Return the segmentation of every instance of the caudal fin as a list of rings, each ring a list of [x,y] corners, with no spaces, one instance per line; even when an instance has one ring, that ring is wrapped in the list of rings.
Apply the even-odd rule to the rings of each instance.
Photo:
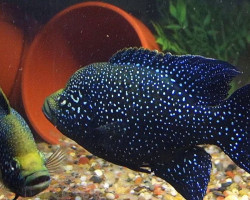
[[[219,115],[220,127],[216,134],[218,135],[215,142],[238,166],[242,168],[248,172],[250,172],[250,84],[241,88],[231,95],[230,98],[225,101],[221,106],[220,114]]]

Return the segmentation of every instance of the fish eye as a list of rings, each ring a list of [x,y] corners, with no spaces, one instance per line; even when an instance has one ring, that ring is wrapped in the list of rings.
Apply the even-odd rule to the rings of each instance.
[[[58,100],[60,105],[62,106],[66,105],[67,101],[65,96],[61,95],[59,98],[58,96],[59,100]]]
[[[13,171],[19,168],[19,166],[20,166],[18,161],[14,159],[12,160],[11,160],[9,165],[11,170]]]
[[[62,106],[66,105],[66,100],[64,100],[60,102],[61,107]]]

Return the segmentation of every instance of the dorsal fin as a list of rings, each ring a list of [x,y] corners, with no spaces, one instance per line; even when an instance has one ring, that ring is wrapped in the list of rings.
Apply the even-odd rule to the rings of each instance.
[[[157,72],[168,74],[170,78],[174,79],[177,84],[191,94],[195,100],[197,104],[213,106],[218,104],[226,98],[228,94],[230,88],[229,84],[233,78],[240,73],[235,67],[228,63],[223,61],[218,60],[195,55],[185,55],[181,56],[171,55],[170,53],[164,54],[157,51],[151,51],[146,49],[140,48],[128,48],[119,51],[110,58],[109,62],[113,64],[124,65],[134,65],[138,67],[146,67]]]
[[[0,109],[3,111],[5,112],[3,113],[10,114],[10,106],[9,102],[2,89],[0,87]]]

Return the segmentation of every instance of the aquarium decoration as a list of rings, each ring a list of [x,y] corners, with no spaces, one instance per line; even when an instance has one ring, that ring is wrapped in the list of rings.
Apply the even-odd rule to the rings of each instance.
[[[163,51],[168,51],[174,54],[197,54],[227,61],[237,65],[240,54],[245,51],[250,42],[250,20],[249,15],[250,5],[250,1],[245,0],[239,1],[218,1],[180,0],[172,0],[168,1],[162,0],[157,0],[158,11],[160,14],[160,20],[156,22],[153,22],[157,37],[157,42],[160,44]]]

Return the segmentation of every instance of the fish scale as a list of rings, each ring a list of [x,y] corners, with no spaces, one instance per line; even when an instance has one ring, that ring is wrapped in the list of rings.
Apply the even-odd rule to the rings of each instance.
[[[210,155],[196,145],[205,144],[214,144],[222,148],[225,153],[229,155],[236,164],[249,172],[249,135],[250,85],[245,86],[234,93],[229,99],[224,100],[228,94],[229,83],[233,77],[239,73],[234,66],[222,61],[193,55],[177,56],[150,51],[145,49],[130,48],[119,51],[106,63],[95,63],[80,69],[71,77],[65,88],[58,91],[47,98],[43,107],[44,114],[63,134],[72,139],[95,155],[119,165],[125,166],[133,170],[154,174],[170,183],[184,197],[189,200],[201,200],[205,195],[211,169],[211,160]]]
[[[90,124],[93,126],[98,127],[102,124],[114,122],[116,120],[122,119],[126,116],[131,116],[131,118],[127,118],[126,123],[133,124],[135,125],[129,129],[138,130],[145,125],[142,123],[145,118],[148,125],[144,128],[149,129],[144,132],[146,132],[153,128],[157,129],[154,125],[155,122],[159,121],[158,129],[160,130],[156,132],[161,132],[168,129],[168,126],[173,126],[173,122],[181,126],[184,126],[185,120],[181,123],[181,119],[177,121],[175,120],[179,118],[185,119],[185,114],[180,117],[176,118],[175,116],[181,114],[181,110],[184,105],[186,105],[185,100],[183,103],[183,93],[179,94],[181,91],[172,84],[171,80],[165,81],[160,81],[157,74],[152,74],[148,75],[147,84],[142,81],[141,88],[132,86],[139,84],[140,80],[138,77],[143,77],[145,70],[141,69],[139,73],[135,72],[134,68],[128,67],[127,70],[125,66],[119,69],[119,65],[116,70],[112,72],[113,66],[106,66],[102,68],[102,73],[104,77],[109,77],[104,84],[108,87],[106,91],[103,91],[101,97],[99,92],[94,92],[99,90],[105,86],[101,85],[95,84],[96,79],[85,78],[90,82],[85,82],[86,85],[94,85],[95,87],[89,91],[92,94],[90,98],[95,102],[99,102],[96,106],[96,110],[91,111],[97,115],[93,117],[96,124]],[[119,99],[119,104],[123,105],[124,108],[118,107],[118,103],[114,103],[120,93],[117,91],[126,91],[124,99]],[[117,87],[119,82],[122,83],[127,82],[127,85],[124,84],[120,89]],[[75,80],[81,80],[88,76],[86,74],[82,74],[82,78],[78,78]],[[140,112],[145,110],[145,114],[140,117]],[[166,82],[167,88],[163,87],[162,82]],[[162,111],[168,109],[169,114]],[[151,132],[143,134],[145,135],[151,135]],[[165,142],[172,139],[167,137]],[[167,123],[166,122],[166,116],[169,116]],[[117,81],[117,79],[120,75],[121,79]],[[69,91],[75,91],[69,87]],[[127,76],[126,71],[130,72]],[[158,83],[154,81],[158,79]],[[77,82],[73,84],[79,85]],[[71,108],[75,108],[73,104]],[[171,134],[167,134],[167,136],[171,136]],[[143,91],[146,91],[145,96]],[[87,108],[90,105],[86,104]],[[116,84],[114,86],[114,79]],[[168,101],[164,100],[168,98]],[[133,82],[132,76],[134,80]]]

